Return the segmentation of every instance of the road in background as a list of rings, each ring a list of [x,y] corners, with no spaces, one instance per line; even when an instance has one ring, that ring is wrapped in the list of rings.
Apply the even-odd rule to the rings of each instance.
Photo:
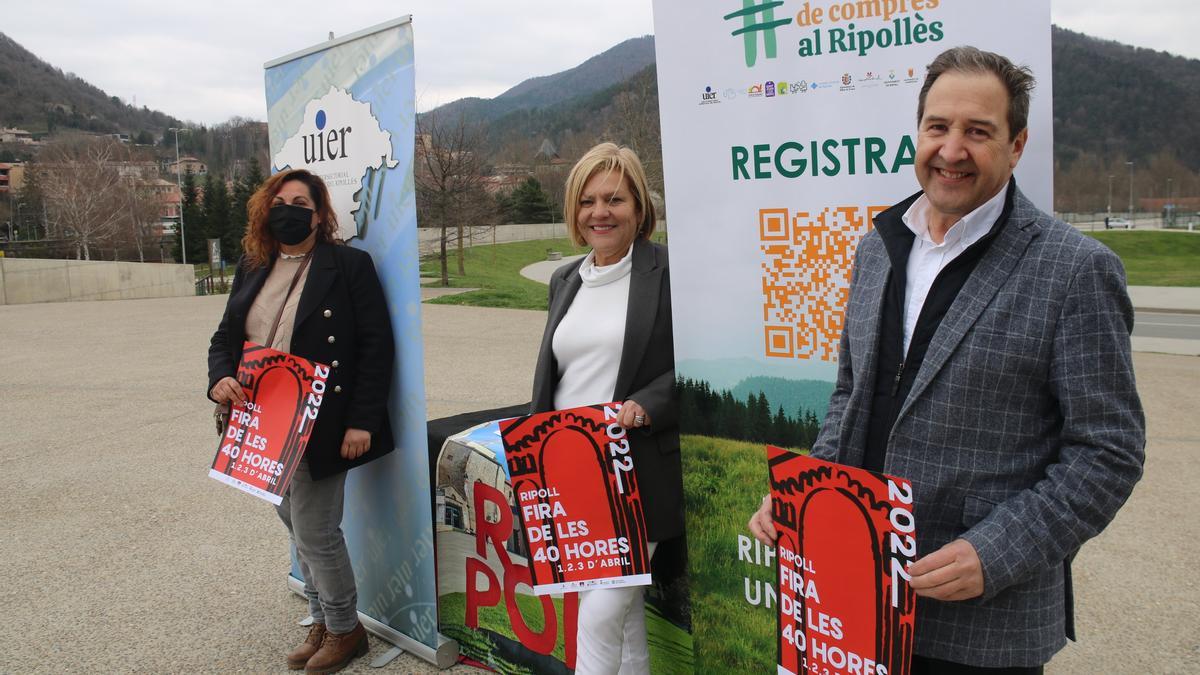
[[[1200,314],[1172,313],[1165,313],[1145,311],[1136,311],[1133,337],[1144,337],[1195,340],[1200,340]]]

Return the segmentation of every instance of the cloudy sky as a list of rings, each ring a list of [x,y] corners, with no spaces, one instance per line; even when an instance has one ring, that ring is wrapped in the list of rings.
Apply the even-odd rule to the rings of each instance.
[[[192,121],[213,124],[235,116],[265,119],[262,63],[325,40],[330,31],[342,35],[406,14],[413,14],[416,45],[418,107],[423,110],[466,96],[493,97],[526,78],[562,71],[630,37],[653,33],[651,0],[347,0],[336,2],[297,0],[285,3],[220,0],[187,3],[176,0],[114,0],[104,3],[87,0],[0,0],[0,30],[47,62],[79,76],[112,95]],[[1200,3],[1193,0],[1052,0],[1052,18],[1058,25],[1092,35],[1200,59],[1200,43],[1193,34],[1200,25]]]

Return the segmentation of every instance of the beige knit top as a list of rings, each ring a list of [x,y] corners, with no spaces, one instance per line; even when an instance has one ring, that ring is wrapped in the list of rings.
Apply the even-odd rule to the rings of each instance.
[[[246,339],[257,344],[264,344],[271,330],[272,323],[304,258],[286,258],[281,256],[276,262],[252,304],[247,316],[245,329]],[[267,346],[280,351],[289,352],[297,308],[311,265],[305,269],[287,300],[272,344]]]

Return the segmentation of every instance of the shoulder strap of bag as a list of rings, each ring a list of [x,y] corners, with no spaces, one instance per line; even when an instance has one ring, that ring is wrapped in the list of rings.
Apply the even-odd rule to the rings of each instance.
[[[290,284],[286,295],[281,303],[266,342],[264,346],[271,348],[285,308],[288,301],[310,261],[312,256],[312,249],[305,255]]]

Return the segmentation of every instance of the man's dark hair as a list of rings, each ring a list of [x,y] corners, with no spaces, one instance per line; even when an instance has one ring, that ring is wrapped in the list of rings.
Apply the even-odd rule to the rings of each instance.
[[[940,53],[927,68],[927,74],[919,95],[917,119],[919,125],[924,113],[926,97],[937,78],[946,72],[951,71],[973,74],[992,74],[998,77],[1008,94],[1009,104],[1007,118],[1011,140],[1027,126],[1031,92],[1036,82],[1031,70],[1026,66],[1017,66],[1004,56],[969,46],[959,46]]]

